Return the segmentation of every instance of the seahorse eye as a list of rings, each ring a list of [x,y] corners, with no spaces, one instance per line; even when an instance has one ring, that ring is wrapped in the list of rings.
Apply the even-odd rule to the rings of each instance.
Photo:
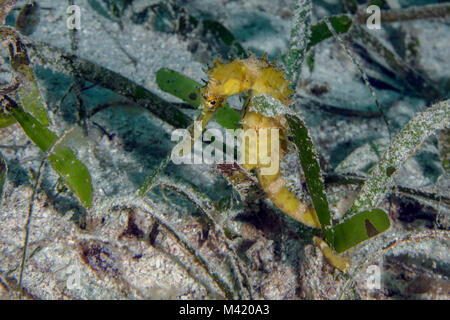
[[[209,96],[207,99],[207,100],[210,105],[211,106],[215,106],[217,101],[217,100],[215,96]]]

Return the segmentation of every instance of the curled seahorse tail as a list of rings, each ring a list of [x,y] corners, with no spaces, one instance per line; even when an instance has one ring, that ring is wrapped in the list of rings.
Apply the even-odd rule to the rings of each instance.
[[[313,239],[315,245],[320,249],[327,260],[334,266],[340,270],[344,272],[348,267],[350,265],[350,261],[347,256],[340,254],[335,253],[324,240],[318,237],[314,236]]]

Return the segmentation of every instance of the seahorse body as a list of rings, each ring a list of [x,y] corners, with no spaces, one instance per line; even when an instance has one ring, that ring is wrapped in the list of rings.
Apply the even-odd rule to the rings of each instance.
[[[259,181],[262,187],[271,201],[284,213],[290,216],[290,217],[311,227],[320,228],[320,224],[313,208],[308,204],[304,202],[296,196],[295,192],[288,187],[286,179],[279,168],[275,174],[267,175],[261,174],[261,169],[268,165],[263,165],[258,157],[257,164],[246,164],[242,165],[248,170],[255,170]],[[283,115],[277,119],[265,116],[260,113],[254,112],[248,112],[242,120],[243,129],[255,129],[258,136],[258,148],[264,148],[264,150],[271,150],[270,143],[271,145],[270,133],[266,139],[259,139],[259,131],[266,128],[270,132],[270,129],[278,129],[280,137],[280,152],[279,159],[282,160],[287,153],[288,145],[290,142],[286,140],[287,123]],[[246,145],[245,149],[248,154],[250,149],[248,145],[249,141],[245,141]],[[261,144],[268,143],[267,147]],[[246,159],[249,159],[249,155],[246,154]]]

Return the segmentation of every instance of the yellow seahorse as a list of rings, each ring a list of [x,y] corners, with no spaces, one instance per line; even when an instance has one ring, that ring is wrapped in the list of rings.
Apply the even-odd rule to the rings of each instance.
[[[274,63],[270,63],[265,55],[261,60],[252,54],[248,59],[236,59],[228,63],[222,63],[219,58],[213,63],[213,67],[207,71],[209,78],[207,85],[201,89],[202,102],[201,106],[202,112],[198,119],[203,121],[203,129],[214,114],[216,110],[222,106],[227,98],[236,94],[245,93],[250,96],[256,96],[262,94],[270,95],[286,106],[292,103],[290,97],[293,92],[289,88],[289,82],[284,76],[283,70],[279,70]],[[284,213],[304,224],[316,228],[321,228],[316,212],[310,204],[297,197],[295,192],[288,187],[287,182],[280,169],[275,174],[265,175],[260,173],[264,166],[259,158],[259,151],[257,164],[242,164],[248,170],[255,170],[260,183],[270,200]],[[284,115],[268,116],[252,110],[246,113],[241,121],[243,129],[255,129],[259,137],[261,129],[278,129],[280,142],[279,155],[280,161],[286,156],[290,142],[287,139],[288,125]],[[333,252],[326,242],[315,236],[314,241],[331,263],[339,269],[345,270],[347,266],[347,261]],[[270,150],[270,132],[267,139],[268,146],[262,146],[259,138],[257,148],[267,147],[263,150]],[[250,149],[247,144],[245,148],[247,154],[245,159],[249,158],[248,153]]]
[[[293,92],[289,88],[289,81],[285,79],[283,70],[278,70],[274,63],[270,63],[265,55],[261,60],[253,55],[246,59],[237,59],[227,63],[222,63],[219,59],[215,61],[213,67],[208,70],[209,82],[201,91],[202,99],[202,119],[208,121],[217,108],[223,105],[224,101],[230,96],[242,93],[246,93],[255,96],[261,94],[266,94],[271,96],[287,106],[291,104],[290,96]],[[311,227],[320,228],[317,216],[313,208],[296,197],[294,193],[287,187],[280,170],[270,175],[262,175],[260,170],[264,167],[258,157],[257,164],[243,164],[247,170],[255,170],[259,181],[269,198],[280,210],[294,219]],[[267,150],[271,150],[270,145],[270,128],[278,129],[280,137],[280,152],[279,159],[283,159],[287,151],[287,142],[286,137],[288,128],[286,119],[282,115],[274,117],[268,117],[260,113],[252,111],[246,113],[241,122],[243,129],[255,129],[258,136],[261,129],[268,129],[269,133]],[[251,148],[245,147],[247,153]],[[267,146],[258,145],[259,148]]]

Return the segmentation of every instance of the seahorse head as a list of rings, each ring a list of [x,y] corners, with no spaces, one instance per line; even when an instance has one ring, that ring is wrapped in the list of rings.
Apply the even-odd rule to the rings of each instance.
[[[265,55],[262,59],[252,55],[246,59],[236,59],[230,62],[225,63],[218,59],[213,62],[213,66],[207,71],[209,78],[208,84],[201,89],[202,99],[202,106],[210,110],[214,110],[221,106],[224,100],[231,96],[242,93],[248,94],[250,91],[252,95],[264,94],[268,94],[277,99],[286,105],[291,104],[290,96],[293,92],[289,88],[289,82],[284,76],[283,70],[277,69],[276,64],[268,61]]]

